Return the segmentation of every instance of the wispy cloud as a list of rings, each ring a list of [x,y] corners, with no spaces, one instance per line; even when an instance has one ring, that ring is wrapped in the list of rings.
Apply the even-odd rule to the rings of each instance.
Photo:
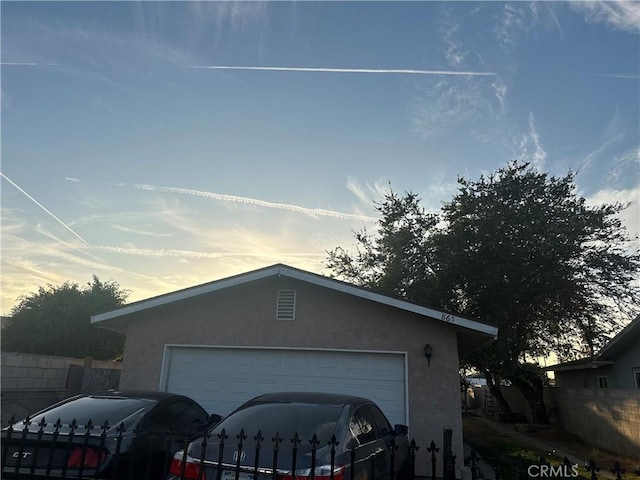
[[[174,235],[170,233],[161,233],[153,232],[145,230],[138,228],[133,228],[121,225],[111,225],[112,229],[126,233],[132,233],[138,235],[153,237],[157,238],[166,237],[171,237]]]
[[[223,26],[230,27],[235,30],[242,29],[249,25],[253,25],[257,22],[262,20],[267,10],[268,6],[268,2],[256,2],[232,1],[230,2],[211,2],[211,7],[215,9],[216,13],[215,17],[218,25]]]
[[[416,131],[423,135],[429,135],[434,131],[480,119],[482,125],[486,128],[503,114],[504,98],[497,97],[498,101],[502,100],[499,107],[495,101],[496,93],[505,94],[506,88],[496,90],[493,84],[475,77],[459,78],[443,78],[435,82],[428,82],[420,87],[420,95],[416,101],[413,123]]]
[[[3,243],[10,246],[11,255],[3,258],[3,262],[11,265],[15,267],[26,262],[34,264],[35,262],[33,252],[37,252],[37,263],[44,265],[53,261],[51,259],[61,260],[66,264],[72,264],[91,269],[95,271],[122,272],[126,270],[117,267],[69,253],[55,244],[50,245],[39,242],[32,242],[20,237],[8,235],[3,238]]]
[[[570,7],[575,11],[584,15],[585,19],[588,23],[603,23],[615,30],[633,33],[640,33],[640,6],[637,1],[620,0],[612,1],[569,2]]]
[[[558,7],[553,2],[509,2],[504,4],[503,9],[497,17],[497,22],[494,31],[501,48],[507,52],[513,52],[517,46],[520,40],[530,34],[535,28],[540,27],[557,30],[561,41],[564,37],[564,32],[561,24],[554,10]],[[568,2],[571,4],[585,3],[589,2]]]
[[[139,190],[154,191],[168,193],[172,193],[202,197],[220,201],[231,202],[251,205],[300,213],[314,217],[324,216],[349,220],[353,220],[376,221],[376,218],[362,215],[345,213],[329,210],[303,207],[296,205],[272,202],[251,198],[190,189],[140,184],[116,184],[117,186],[126,187],[130,187]]]
[[[490,73],[494,78],[487,75],[433,77],[426,80],[424,84],[418,87],[419,91],[415,104],[413,119],[414,129],[424,137],[451,127],[463,125],[468,126],[470,135],[483,141],[495,138],[496,124],[506,112],[508,88],[503,78],[503,71],[499,74],[495,72],[493,66],[485,63],[484,56],[476,49],[480,46],[469,40],[469,26],[465,21],[474,18],[481,14],[479,10],[465,18],[455,17],[451,8],[445,8],[439,22],[442,26],[439,31],[443,45],[441,54],[445,63],[455,72],[469,71]]]
[[[592,205],[612,204],[616,203],[627,204],[630,205],[618,215],[631,238],[636,238],[635,243],[636,247],[640,249],[640,240],[637,238],[640,237],[640,186],[637,185],[633,188],[621,190],[609,189],[602,189],[586,199],[588,203]]]
[[[266,71],[301,72],[334,73],[380,74],[397,74],[420,75],[468,76],[493,76],[498,75],[494,72],[480,71],[433,70],[409,69],[381,69],[359,68],[337,68],[315,67],[289,67],[267,66],[234,66],[212,65],[193,65],[188,67],[196,69],[227,70],[243,70]]]
[[[85,240],[78,234],[66,224],[50,211],[15,183],[9,178],[0,171],[0,176],[8,182],[15,188],[44,211],[78,239],[85,244],[89,243]]]
[[[531,25],[537,17],[537,13],[535,3],[527,4],[522,4],[510,2],[505,4],[495,29],[496,36],[502,48],[508,51],[513,50],[521,36],[525,35],[529,32]]]
[[[506,110],[506,96],[508,88],[505,84],[498,82],[494,82],[491,86],[493,87],[494,93],[500,104],[502,113],[504,114]]]
[[[516,142],[516,150],[514,153],[515,157],[520,159],[530,161],[537,169],[544,169],[547,154],[542,144],[541,139],[536,127],[533,113],[530,113],[528,122],[529,130],[526,134],[517,137]]]
[[[587,170],[590,166],[593,161],[599,157],[611,146],[617,143],[624,137],[624,133],[621,132],[606,141],[596,149],[584,157],[582,161],[580,162],[579,167],[582,170]]]
[[[461,68],[464,64],[468,53],[464,48],[462,43],[457,39],[457,34],[460,29],[460,24],[453,21],[449,14],[443,21],[445,25],[441,30],[442,36],[445,43],[444,57],[448,64],[454,68]]]
[[[363,203],[369,205],[373,205],[374,203],[382,201],[387,193],[389,193],[389,181],[385,179],[376,180],[372,186],[368,182],[363,186],[353,177],[349,177],[347,182],[346,187],[351,193],[355,195],[358,200]]]
[[[611,170],[608,177],[609,180],[617,181],[623,178],[633,178],[634,175],[640,182],[640,148],[636,148],[619,156],[614,157],[613,161],[611,164]]]
[[[561,39],[564,39],[564,32],[560,23],[554,11],[554,5],[550,2],[541,2],[541,4],[546,10],[551,21],[558,31],[560,35]]]
[[[533,113],[530,113],[529,120],[529,125],[530,129],[529,136],[533,144],[534,148],[532,155],[533,164],[541,170],[544,166],[547,154],[543,147],[541,143],[540,137],[535,126],[534,118]]]

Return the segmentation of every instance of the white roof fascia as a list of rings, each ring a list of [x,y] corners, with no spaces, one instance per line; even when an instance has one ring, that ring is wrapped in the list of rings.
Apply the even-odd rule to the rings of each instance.
[[[276,268],[266,268],[266,269],[250,272],[210,283],[186,289],[145,300],[111,311],[91,316],[91,323],[95,323],[122,316],[153,308],[200,295],[209,293],[226,288],[265,278],[273,275]]]
[[[275,275],[281,275],[334,290],[421,315],[485,334],[497,337],[498,328],[496,327],[430,308],[421,306],[397,299],[365,290],[328,277],[306,272],[283,265],[277,265],[239,275],[200,286],[194,287],[136,303],[116,310],[95,315],[91,317],[91,322],[95,323],[152,308],[230,287],[265,278]]]
[[[333,279],[321,277],[296,270],[290,270],[285,267],[280,267],[288,270],[284,275],[297,279],[352,295],[370,300],[424,316],[426,316],[462,327],[490,335],[496,338],[499,328],[457,316],[442,311],[421,306],[366,290],[337,281]]]

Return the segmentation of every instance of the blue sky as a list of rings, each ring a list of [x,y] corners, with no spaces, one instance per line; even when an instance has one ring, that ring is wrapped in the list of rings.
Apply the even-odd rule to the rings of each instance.
[[[323,274],[327,249],[353,246],[353,230],[376,227],[373,205],[388,188],[419,193],[426,208],[436,210],[455,195],[458,174],[474,180],[516,158],[528,160],[541,170],[560,176],[575,169],[579,193],[592,202],[632,201],[622,217],[631,234],[638,234],[640,219],[640,2],[201,2],[1,2],[2,211],[1,312],[6,315],[20,297],[48,284],[89,283],[93,274],[131,291],[130,302],[280,262]]]

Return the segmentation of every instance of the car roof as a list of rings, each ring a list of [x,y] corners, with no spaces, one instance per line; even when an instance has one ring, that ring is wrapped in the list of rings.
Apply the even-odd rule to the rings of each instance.
[[[145,400],[152,400],[157,401],[172,397],[181,398],[189,398],[182,395],[169,392],[135,390],[134,390],[108,390],[110,391],[101,392],[88,395],[83,395],[87,397],[100,398],[125,398]]]
[[[333,393],[317,392],[275,392],[261,395],[254,398],[246,403],[258,403],[262,402],[281,403],[301,403],[331,405],[339,406],[370,403],[374,403],[365,398],[351,395]]]

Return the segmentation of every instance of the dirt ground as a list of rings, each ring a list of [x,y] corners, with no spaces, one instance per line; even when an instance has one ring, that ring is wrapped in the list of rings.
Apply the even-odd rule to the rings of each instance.
[[[611,470],[617,460],[625,471],[621,478],[627,480],[640,480],[640,451],[635,459],[589,445],[578,438],[561,430],[549,428],[535,428],[525,425],[497,423],[483,417],[465,415],[463,419],[464,441],[472,447],[490,465],[498,464],[503,474],[502,479],[516,478],[517,464],[521,457],[531,462],[544,455],[545,460],[553,464],[561,465],[566,456],[572,463],[580,465],[580,474],[586,478],[592,477],[582,465],[592,459],[600,469],[597,473],[598,478],[617,478]]]

